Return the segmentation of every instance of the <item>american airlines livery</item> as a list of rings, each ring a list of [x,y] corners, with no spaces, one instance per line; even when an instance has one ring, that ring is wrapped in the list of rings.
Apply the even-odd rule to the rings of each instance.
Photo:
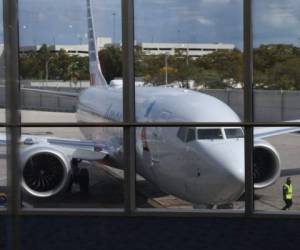
[[[181,198],[195,205],[207,207],[219,204],[226,204],[236,200],[243,194],[245,181],[244,156],[244,136],[242,127],[149,127],[145,128],[136,128],[136,141],[137,173],[142,176],[163,191]],[[88,189],[88,170],[77,165],[79,160],[95,161],[101,161],[106,164],[120,169],[124,168],[123,157],[123,130],[119,128],[81,128],[86,140],[65,139],[48,136],[21,135],[21,139],[22,189],[29,194],[37,198],[43,198],[53,196],[66,190],[72,181],[79,183],[82,190]],[[152,87],[136,87],[136,120],[143,122],[177,122],[184,121],[207,122],[241,122],[236,113],[228,106],[214,97],[191,90],[176,88]],[[121,122],[123,117],[122,102],[122,88],[113,88],[108,85],[102,74],[96,48],[91,5],[91,0],[87,0],[87,11],[89,46],[89,66],[92,86],[88,88],[79,94],[41,90],[29,90],[78,98],[77,119],[82,122]],[[288,170],[282,171],[279,155],[274,147],[262,138],[300,130],[294,127],[282,127],[280,128],[259,128],[254,130],[254,188],[262,188],[272,185],[280,176],[289,174]],[[2,144],[7,141],[2,134]]]

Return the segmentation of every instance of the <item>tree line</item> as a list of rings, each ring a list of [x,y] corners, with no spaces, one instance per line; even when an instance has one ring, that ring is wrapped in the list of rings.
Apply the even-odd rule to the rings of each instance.
[[[174,55],[146,55],[140,46],[135,46],[135,76],[142,78],[145,83],[150,83],[154,85],[166,84],[166,72],[168,83],[177,82],[187,87],[189,81],[193,81],[195,86],[206,88],[229,88],[237,86],[237,84],[243,85],[243,52],[237,49],[231,50],[218,50],[212,53],[193,59],[180,50],[176,50]],[[268,44],[254,49],[254,84],[255,88],[266,89],[300,90],[300,49],[292,45],[276,44]],[[51,51],[45,44],[37,51],[31,51],[20,55],[20,76],[24,79],[43,79],[68,81],[89,80],[88,61],[88,56],[81,57],[76,55],[71,55],[63,50],[56,52]],[[99,52],[99,56],[103,73],[108,83],[116,77],[122,77],[122,49],[115,47],[107,47]]]
[[[75,82],[81,80],[85,80],[89,79],[88,58],[87,56],[83,57],[76,55],[72,55],[68,54],[65,50],[56,51],[52,51],[51,48],[43,44],[38,51],[30,51],[21,53],[19,57],[19,74],[21,79],[48,80],[54,80],[71,81]]]

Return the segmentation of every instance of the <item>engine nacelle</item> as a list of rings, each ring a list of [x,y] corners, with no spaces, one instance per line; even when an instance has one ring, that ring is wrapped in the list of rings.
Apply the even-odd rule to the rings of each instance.
[[[258,140],[254,142],[254,146],[253,169],[253,174],[254,188],[258,189],[260,188],[264,188],[271,185],[279,178],[281,165],[279,155],[275,148],[271,144],[266,141],[262,140]]]
[[[35,146],[26,148],[21,151],[22,175],[22,187],[26,192],[35,197],[50,197],[55,195],[64,190],[70,180],[71,172],[70,159],[65,154],[54,148],[50,147],[42,147]]]

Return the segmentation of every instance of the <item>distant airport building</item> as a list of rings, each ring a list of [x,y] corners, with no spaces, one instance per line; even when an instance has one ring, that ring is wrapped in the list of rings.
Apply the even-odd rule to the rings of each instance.
[[[53,45],[48,45],[49,49],[53,51],[58,51],[63,50],[67,52],[68,54],[72,55],[87,56],[88,52],[88,45],[86,44],[62,45],[57,44]],[[99,51],[109,44],[112,44],[112,38],[108,37],[98,37],[97,40],[97,45]],[[30,51],[38,51],[41,47],[43,45],[32,45],[30,46],[24,46],[20,47],[20,53],[26,53]]]
[[[199,57],[216,51],[223,50],[232,50],[236,47],[232,44],[222,43],[136,43],[136,46],[140,46],[143,52],[148,55],[157,55],[161,54],[174,55],[176,51],[180,50],[183,54],[193,58]],[[68,53],[72,55],[86,56],[88,52],[88,44],[66,45],[60,45],[56,44],[49,46],[51,50],[56,51],[63,49]],[[112,46],[117,47],[121,47],[123,43],[112,43],[112,38],[108,37],[97,37],[97,44],[98,50],[108,47]],[[22,46],[19,51],[25,53],[29,51],[36,51],[40,49],[41,45],[35,45],[31,46]]]
[[[159,55],[163,54],[170,55],[174,55],[176,51],[180,51],[183,55],[188,56],[192,58],[195,58],[212,53],[213,52],[221,50],[232,50],[236,47],[232,44],[218,43],[140,43],[136,42],[135,45],[140,47],[143,52],[147,55]],[[112,44],[105,44],[104,47],[114,46],[115,47],[120,47],[123,45],[120,43],[116,43]]]
[[[139,45],[144,53],[150,55],[156,55],[163,54],[174,55],[176,50],[177,51],[181,51],[184,55],[186,55],[190,57],[198,57],[220,50],[232,50],[236,47],[232,44],[216,43],[140,43],[136,44]]]

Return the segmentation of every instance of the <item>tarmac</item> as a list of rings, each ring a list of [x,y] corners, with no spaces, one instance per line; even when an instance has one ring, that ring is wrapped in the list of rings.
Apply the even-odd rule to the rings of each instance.
[[[23,205],[27,207],[38,208],[120,208],[124,207],[123,171],[115,169],[105,165],[83,162],[81,165],[88,168],[90,173],[90,190],[89,194],[84,194],[79,191],[78,185],[73,185],[72,192],[62,194],[54,198],[46,199],[33,199],[27,195],[23,195]],[[137,175],[136,190],[136,199],[137,207],[142,208],[176,208],[193,209],[192,204],[175,197],[162,192],[148,181]],[[276,149],[281,157],[282,169],[299,168],[300,146],[300,134],[296,133],[292,133],[268,138],[268,140]],[[286,177],[281,177],[271,186],[267,188],[259,190],[255,190],[255,209],[268,211],[275,210],[280,210],[284,205],[282,198],[282,185],[285,181]],[[47,122],[51,121],[60,122],[76,122],[76,117],[74,113],[63,113],[53,112],[31,111],[26,110],[21,112],[22,122]],[[24,128],[21,133],[28,133],[44,135],[51,134],[59,137],[84,139],[78,127],[66,128],[52,128]],[[6,173],[6,146],[0,146],[0,192],[5,191],[7,182]],[[300,210],[300,176],[292,176],[292,181],[294,188],[294,204],[291,210]],[[233,203],[233,209],[241,210],[244,209],[244,200],[242,199]],[[0,110],[0,121],[4,121],[4,110]],[[4,127],[0,131],[5,132]]]

